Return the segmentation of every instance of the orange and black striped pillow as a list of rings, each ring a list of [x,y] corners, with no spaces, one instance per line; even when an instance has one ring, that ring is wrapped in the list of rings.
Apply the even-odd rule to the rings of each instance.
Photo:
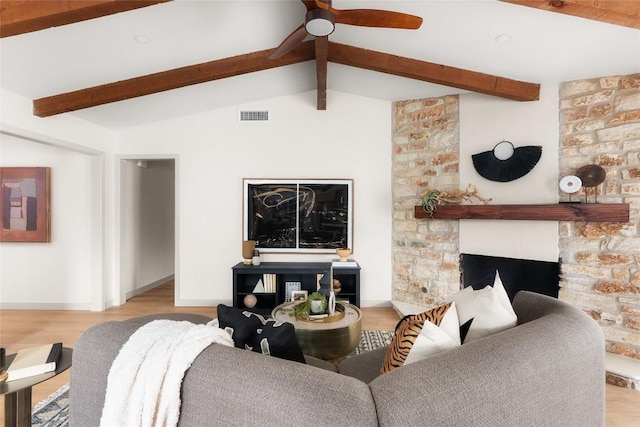
[[[380,373],[383,374],[401,366],[421,360],[432,354],[460,346],[461,342],[458,318],[455,302],[451,302],[433,309],[419,314],[405,316],[397,325],[395,333],[384,360]]]

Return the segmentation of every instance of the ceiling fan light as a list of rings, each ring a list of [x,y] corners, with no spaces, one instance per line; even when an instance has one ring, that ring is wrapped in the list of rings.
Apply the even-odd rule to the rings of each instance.
[[[326,36],[332,33],[335,28],[335,19],[332,13],[326,10],[318,8],[319,9],[313,9],[307,12],[306,17],[305,30],[311,35],[318,37]]]

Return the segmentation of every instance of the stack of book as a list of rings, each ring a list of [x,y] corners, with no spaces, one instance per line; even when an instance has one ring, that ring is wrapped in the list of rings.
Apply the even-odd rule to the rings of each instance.
[[[253,293],[275,293],[277,286],[277,274],[263,274],[263,277],[257,283],[253,290]]]
[[[62,351],[62,343],[55,343],[41,346],[24,349],[18,352],[7,369],[7,377],[6,381],[13,381],[53,371],[55,370]]]

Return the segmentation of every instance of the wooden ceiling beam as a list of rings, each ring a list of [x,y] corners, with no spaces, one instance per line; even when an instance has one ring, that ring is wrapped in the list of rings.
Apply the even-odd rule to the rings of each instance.
[[[633,28],[640,29],[640,1],[620,0],[501,0],[501,1],[514,4],[560,13],[613,24]]]
[[[45,0],[1,0],[0,5],[0,37],[7,37],[40,30],[56,26],[64,25],[135,9],[166,2],[170,0]]]
[[[275,60],[266,58],[276,49],[264,50],[133,78],[33,100],[33,111],[36,116],[43,117],[69,112],[188,86],[307,61],[316,59],[316,66],[318,90],[317,109],[322,110],[326,109],[327,83],[327,62],[332,62],[472,91],[519,101],[533,101],[539,99],[539,85],[423,61],[330,42],[317,37],[315,41],[304,42],[290,52]]]
[[[346,45],[329,42],[328,60],[332,62],[423,81],[472,91],[518,101],[534,101],[539,99],[540,85],[453,67],[364,49]]]
[[[277,59],[271,60],[266,58],[276,49],[270,49],[207,62],[120,81],[38,99],[33,101],[33,113],[39,117],[45,117],[156,93],[202,83],[235,76],[308,61],[315,58],[314,41],[309,41],[301,44],[293,50]]]

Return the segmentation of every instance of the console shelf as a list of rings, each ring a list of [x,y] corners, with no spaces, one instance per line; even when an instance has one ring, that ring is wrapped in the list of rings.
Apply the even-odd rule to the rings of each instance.
[[[232,267],[233,275],[233,306],[242,309],[247,309],[268,316],[275,307],[287,301],[287,282],[298,282],[300,290],[305,290],[310,294],[317,290],[320,277],[330,271],[332,267],[331,262],[263,262],[257,266],[240,263]],[[348,302],[353,305],[360,306],[360,266],[353,267],[333,267],[333,277],[341,282],[342,290],[336,294],[336,300]],[[265,281],[265,275],[271,275],[273,280],[270,287],[266,290],[256,291],[256,286],[259,280]],[[244,305],[244,298],[248,295],[256,296],[256,306],[249,308]]]
[[[494,220],[575,221],[598,222],[629,222],[629,205],[622,203],[562,203],[560,204],[525,205],[438,205],[432,216],[420,206],[415,206],[415,218],[420,219],[477,219]]]

